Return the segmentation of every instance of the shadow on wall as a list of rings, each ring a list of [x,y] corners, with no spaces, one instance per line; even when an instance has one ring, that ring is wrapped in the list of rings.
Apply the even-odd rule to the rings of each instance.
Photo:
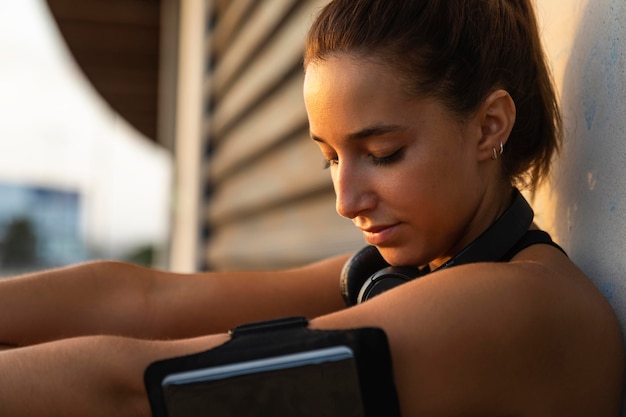
[[[554,231],[574,261],[589,275],[613,306],[620,318],[623,330],[626,335],[626,3],[622,0],[590,0],[583,14],[567,67],[562,88],[562,100],[566,131],[566,139],[560,161],[555,167],[555,176],[552,186],[556,215]]]

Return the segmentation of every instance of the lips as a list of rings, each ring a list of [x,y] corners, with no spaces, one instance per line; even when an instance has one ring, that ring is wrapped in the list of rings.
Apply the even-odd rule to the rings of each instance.
[[[365,239],[369,244],[377,246],[381,246],[391,238],[398,225],[396,223],[391,225],[373,226],[365,228],[361,228]]]

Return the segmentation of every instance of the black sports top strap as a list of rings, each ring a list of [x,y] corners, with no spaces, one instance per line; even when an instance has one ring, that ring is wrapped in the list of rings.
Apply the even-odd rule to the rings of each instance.
[[[511,249],[501,260],[505,262],[510,260],[518,253],[524,249],[530,246],[537,244],[547,244],[553,246],[559,250],[567,256],[567,253],[557,244],[552,240],[550,235],[546,232],[541,230],[528,230],[524,235]]]

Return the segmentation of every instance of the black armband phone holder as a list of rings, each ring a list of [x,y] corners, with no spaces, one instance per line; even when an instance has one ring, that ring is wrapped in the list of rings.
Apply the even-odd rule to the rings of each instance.
[[[300,316],[248,324],[238,327],[231,331],[232,339],[225,344],[204,352],[155,362],[146,369],[144,378],[153,417],[222,417],[231,416],[296,417],[305,416],[328,417],[399,417],[400,413],[393,377],[390,353],[385,333],[379,328],[362,328],[346,330],[312,330],[307,328],[308,321]]]

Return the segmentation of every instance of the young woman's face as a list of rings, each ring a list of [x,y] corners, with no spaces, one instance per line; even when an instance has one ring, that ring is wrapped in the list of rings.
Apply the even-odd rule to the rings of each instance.
[[[379,64],[346,56],[311,63],[307,68],[304,85],[304,97],[309,120],[311,137],[319,146],[328,163],[336,195],[336,210],[340,215],[350,219],[362,231],[367,242],[378,247],[387,262],[396,265],[422,265],[429,263],[436,267],[470,242],[486,225],[480,214],[485,188],[485,174],[477,160],[476,147],[481,135],[481,128],[471,120],[461,123],[436,100],[410,98],[402,88],[395,73],[390,69]]]

